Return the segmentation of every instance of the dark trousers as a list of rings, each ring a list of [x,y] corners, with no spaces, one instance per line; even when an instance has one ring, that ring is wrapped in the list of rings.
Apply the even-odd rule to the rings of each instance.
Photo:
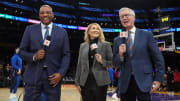
[[[10,92],[10,93],[14,93],[15,87],[17,83],[17,76],[12,76],[11,79]]]
[[[17,91],[17,89],[20,83],[21,76],[19,75],[16,76],[11,78],[11,84],[10,89],[10,93],[14,93],[14,95]]]
[[[103,86],[99,86],[97,85],[95,80],[93,76],[93,75],[90,74],[88,77],[87,81],[84,87],[81,86],[81,89],[82,101],[106,101],[107,87],[108,87],[107,85]]]
[[[168,82],[167,83],[167,91],[174,91],[174,83]]]
[[[35,84],[36,85],[32,84],[27,84],[26,82],[25,86],[25,90],[24,101],[42,101],[42,97],[41,96],[42,92],[44,93],[46,97],[46,101],[60,101],[60,93],[61,95],[60,88],[61,90],[60,85],[59,83],[56,87],[53,87],[49,84],[47,70],[42,70],[41,74],[40,72],[39,75],[40,77]]]
[[[131,76],[131,78],[128,88],[127,92],[124,94],[120,93],[120,95],[121,101],[136,101],[137,98],[138,100],[139,101],[151,101],[151,97],[149,92],[144,92],[140,91],[140,89],[138,87],[134,78],[134,76]]]

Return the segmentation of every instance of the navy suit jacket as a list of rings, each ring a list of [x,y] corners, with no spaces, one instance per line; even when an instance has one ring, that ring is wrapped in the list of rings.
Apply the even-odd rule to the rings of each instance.
[[[142,92],[149,92],[152,86],[153,78],[153,66],[155,66],[157,72],[156,73],[154,78],[155,81],[159,81],[162,82],[164,77],[164,68],[165,70],[164,63],[164,59],[161,52],[159,50],[151,32],[148,32],[141,29],[136,28],[134,43],[134,45],[132,51],[133,56],[128,56],[128,55],[127,51],[124,55],[124,60],[120,59],[119,52],[119,47],[121,43],[122,45],[122,40],[119,36],[114,39],[113,54],[113,62],[114,66],[119,68],[121,69],[120,82],[120,91],[121,93],[125,93],[127,91],[128,85],[130,81],[131,75],[131,68],[134,73],[134,77],[139,88]]]
[[[59,73],[63,76],[64,76],[69,66],[70,58],[69,41],[67,33],[64,29],[57,26],[53,25],[51,35],[51,42],[49,47],[47,47],[45,58],[46,59],[44,59],[40,61],[33,61],[33,57],[35,54],[39,49],[43,49],[43,39],[41,29],[41,24],[37,24],[33,25],[27,26],[22,39],[20,46],[20,51],[19,53],[21,57],[27,62],[24,75],[24,79],[25,83],[33,84],[35,83],[35,79],[37,79],[37,75],[38,77],[42,69],[43,63],[47,63],[45,64],[49,67],[47,68],[48,74],[48,76],[52,75],[54,73]]]

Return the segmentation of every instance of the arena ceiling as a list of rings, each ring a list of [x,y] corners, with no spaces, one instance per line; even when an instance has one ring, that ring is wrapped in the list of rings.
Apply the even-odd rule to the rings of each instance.
[[[151,9],[156,8],[160,6],[161,8],[174,7],[179,7],[180,1],[178,0],[89,0],[93,2],[93,4],[97,6],[97,7],[108,8],[118,9],[125,6],[127,7],[127,6],[134,9]]]

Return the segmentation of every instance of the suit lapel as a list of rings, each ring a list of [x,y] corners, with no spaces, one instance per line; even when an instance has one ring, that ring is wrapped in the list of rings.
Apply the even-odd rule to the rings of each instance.
[[[134,45],[132,51],[133,53],[133,55],[137,44],[140,37],[140,34],[138,29],[136,28],[135,34]]]
[[[89,66],[89,54],[88,56],[89,52],[89,43],[87,44],[85,44],[84,49],[84,54],[82,54],[86,57],[85,60],[82,61],[84,61],[88,62],[87,63],[88,68]]]
[[[102,44],[99,40],[98,42],[97,46],[98,44],[97,53],[100,53],[101,52]]]
[[[39,38],[39,42],[42,47],[43,44],[43,39],[42,34],[41,25],[40,23],[37,27],[37,38]]]
[[[52,28],[51,37],[51,43],[52,43],[57,33],[56,32],[56,28],[54,27],[57,27],[53,24]]]

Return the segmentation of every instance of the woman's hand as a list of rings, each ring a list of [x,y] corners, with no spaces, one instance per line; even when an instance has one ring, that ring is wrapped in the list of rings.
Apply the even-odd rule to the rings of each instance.
[[[80,86],[77,86],[77,89],[80,94],[81,94],[81,90]]]
[[[95,56],[97,61],[101,64],[103,64],[102,57],[100,54],[96,53]]]

